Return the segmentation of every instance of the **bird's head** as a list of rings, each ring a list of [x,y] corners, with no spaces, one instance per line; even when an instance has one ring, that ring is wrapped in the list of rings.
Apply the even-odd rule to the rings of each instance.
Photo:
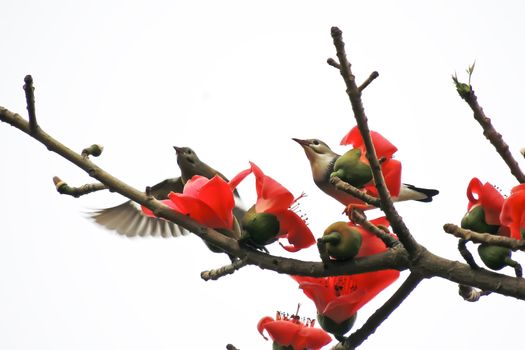
[[[327,158],[331,159],[338,155],[332,151],[328,145],[324,142],[318,139],[300,139],[294,138],[292,139],[298,143],[304,150],[306,155],[311,163],[315,162],[318,160]]]
[[[332,170],[335,159],[340,156],[332,151],[326,143],[318,139],[305,139],[305,140],[294,138],[293,140],[300,144],[304,150],[310,164],[314,181],[319,182],[326,180],[327,179]]]
[[[200,161],[197,155],[191,148],[187,147],[181,147],[173,146],[176,152],[177,158],[177,162],[181,170],[189,170],[194,168]]]

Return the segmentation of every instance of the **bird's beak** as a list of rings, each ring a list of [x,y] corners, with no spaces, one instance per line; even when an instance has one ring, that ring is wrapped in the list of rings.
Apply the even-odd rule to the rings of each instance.
[[[181,147],[173,146],[173,147],[175,150],[178,155],[182,150],[181,149]]]
[[[298,139],[296,138],[292,138],[292,140],[296,141],[298,143],[303,147],[307,147],[309,143],[307,140]]]

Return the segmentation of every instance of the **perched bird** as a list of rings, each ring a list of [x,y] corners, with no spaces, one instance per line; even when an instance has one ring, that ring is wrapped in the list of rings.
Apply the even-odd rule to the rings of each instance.
[[[347,193],[339,190],[330,183],[330,178],[333,173],[338,174],[337,170],[341,171],[341,169],[349,171],[343,167],[349,163],[343,164],[338,164],[346,162],[346,158],[354,158],[350,150],[346,155],[342,156],[332,151],[326,143],[317,139],[305,139],[305,140],[293,138],[293,140],[300,144],[304,150],[310,164],[314,182],[321,190],[341,203],[347,206],[351,204],[359,203],[359,200]],[[392,199],[396,201],[415,200],[423,202],[431,202],[433,196],[437,195],[439,191],[432,189],[420,188],[407,184],[401,184],[400,194]],[[363,178],[369,178],[365,182],[371,179],[371,173],[360,164],[359,167],[355,172],[361,178],[355,186],[360,187],[359,181],[363,182]],[[339,167],[336,166],[336,162]]]
[[[186,230],[171,222],[160,218],[151,217],[144,214],[139,205],[130,200],[114,207],[96,210],[90,214],[91,218],[98,224],[110,230],[114,230],[118,233],[129,237],[140,236],[155,236],[159,235],[163,237],[184,235],[188,233]],[[150,188],[150,194],[154,197],[159,200],[167,199],[170,192],[182,193],[185,183],[195,175],[200,175],[210,179],[216,174],[228,182],[225,176],[202,161],[192,149],[187,147],[174,147],[177,157],[177,163],[180,169],[181,173],[179,177],[167,179],[155,185]],[[242,218],[245,211],[238,204],[234,210],[234,215],[238,218]],[[241,201],[236,190],[234,193],[236,201]]]

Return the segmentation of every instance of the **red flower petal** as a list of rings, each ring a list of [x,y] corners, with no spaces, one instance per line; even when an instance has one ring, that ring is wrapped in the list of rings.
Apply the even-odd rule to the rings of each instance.
[[[289,321],[283,320],[277,320],[279,321],[269,322],[265,323],[264,326],[271,338],[279,344],[282,345],[287,346],[292,344],[296,336],[299,331],[303,325]]]
[[[478,203],[480,199],[481,189],[483,185],[479,179],[475,177],[473,178],[472,178],[468,185],[466,194],[469,201],[468,210],[470,210],[472,206],[473,206]]]
[[[271,317],[267,316],[262,318],[261,319],[257,325],[257,329],[264,339],[268,340],[268,339],[263,333],[264,329],[266,328],[266,324],[270,322],[274,322],[274,319]]]
[[[360,301],[365,295],[365,290],[357,290],[349,294],[340,296],[331,301],[323,311],[322,314],[329,317],[332,320],[337,323],[341,323],[346,320],[353,316],[358,310]]]
[[[311,299],[314,303],[318,312],[322,312],[326,307],[330,301],[336,297],[333,289],[328,287],[328,278],[318,278],[299,276],[292,276],[299,284],[299,288],[301,288],[307,297]]]
[[[296,339],[299,341],[295,341],[293,345],[295,349],[310,349],[314,350],[319,349],[325,345],[331,342],[331,336],[323,330],[319,328],[308,327],[304,327],[299,330]]]
[[[230,210],[227,216],[223,213],[219,213],[212,208],[207,204],[201,200],[181,194],[170,192],[169,197],[170,199],[178,209],[179,212],[185,215],[189,215],[194,220],[203,225],[209,226],[213,228],[222,228],[231,229],[233,225],[233,216]]]
[[[379,133],[374,131],[370,131],[370,135],[378,158],[385,157],[390,159],[397,150],[397,148]],[[350,131],[341,141],[341,145],[345,145],[352,144],[356,148],[362,148],[364,153],[365,149],[364,142],[360,132],[357,126],[356,126],[350,130]]]
[[[200,223],[215,228],[222,228],[231,229],[233,224],[233,216],[232,212],[235,205],[232,191],[227,182],[217,175],[210,179],[196,175],[187,182],[184,188],[183,194],[170,194],[170,199],[194,219]],[[204,205],[200,205],[196,202],[201,201]],[[220,226],[212,226],[212,222],[215,225],[220,224]],[[199,220],[212,220],[211,222]],[[212,213],[209,212],[207,208],[211,209]],[[187,203],[182,204],[181,200]],[[171,198],[178,198],[174,200]]]
[[[470,210],[474,205],[481,204],[484,210],[486,223],[492,225],[500,225],[500,216],[504,200],[504,198],[499,191],[494,188],[489,182],[483,184],[479,179],[474,177],[470,182],[467,188],[467,198],[469,199],[468,210]]]
[[[509,228],[511,237],[517,239],[522,239],[521,230],[525,228],[525,184],[521,184],[513,188],[509,197],[505,200],[502,208],[500,217],[501,223]]]
[[[399,195],[401,186],[401,173],[402,167],[401,163],[397,160],[393,159],[388,159],[381,164],[381,167],[386,186],[391,196],[396,197]],[[370,183],[364,186],[365,190],[372,195],[377,197],[378,193],[377,189],[372,180]]]
[[[284,249],[290,252],[295,252],[313,245],[316,241],[312,233],[304,221],[294,212],[290,210],[286,210],[276,214],[277,217],[280,223],[280,234],[286,234],[287,241],[292,245],[286,246],[282,245]]]
[[[247,176],[252,173],[252,172],[251,168],[247,169],[242,171],[229,181],[229,185],[232,191],[237,187],[239,183],[243,181],[246,177]]]
[[[282,185],[270,177],[264,174],[258,166],[251,162],[250,161],[251,168],[256,180],[256,190],[258,198],[256,205],[256,211],[261,212],[276,213],[288,209],[294,200],[294,196]]]
[[[358,310],[382,291],[398,279],[401,273],[397,270],[382,270],[380,271],[370,272],[361,274],[353,275],[357,290],[364,291],[364,293],[362,297],[359,301],[356,306],[356,310]]]

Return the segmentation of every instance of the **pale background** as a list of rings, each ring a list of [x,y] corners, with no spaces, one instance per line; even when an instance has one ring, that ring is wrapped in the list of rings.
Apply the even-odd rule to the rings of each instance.
[[[301,204],[317,236],[331,222],[344,219],[341,205],[315,188],[304,153],[290,138],[321,138],[343,153],[337,142],[355,123],[339,72],[324,62],[335,55],[329,28],[334,25],[341,27],[358,82],[377,69],[381,76],[365,91],[364,102],[372,128],[381,132],[399,148],[396,158],[403,162],[403,181],[442,191],[433,203],[400,204],[398,208],[416,238],[434,253],[458,260],[457,240],[441,231],[445,222],[459,222],[466,208],[465,188],[473,175],[508,190],[517,183],[486,139],[467,105],[458,97],[450,78],[455,71],[466,80],[464,69],[476,59],[473,83],[483,107],[518,158],[518,149],[525,146],[523,108],[525,9],[521,1],[397,1],[257,1],[3,1],[0,5],[0,105],[26,116],[22,78],[29,73],[35,78],[37,117],[42,128],[76,151],[96,142],[106,147],[97,164],[139,189],[178,174],[172,145],[192,147],[204,159],[230,177],[246,167],[250,159],[296,194],[309,193]],[[116,204],[124,200],[117,194],[99,193],[77,199],[57,194],[50,179],[57,174],[74,186],[92,181],[86,174],[7,124],[0,124],[0,214],[0,349],[224,349],[228,342],[243,350],[272,348],[256,331],[257,320],[278,310],[292,312],[302,302],[301,315],[314,317],[315,309],[289,277],[250,266],[216,282],[202,282],[199,272],[228,263],[226,255],[211,255],[195,235],[179,239],[128,239],[100,229],[84,217],[87,210]],[[437,278],[425,281],[361,348],[368,349],[402,348],[406,349],[521,348],[525,303],[495,294],[471,305],[459,298],[455,284]],[[390,288],[360,311],[357,327],[396,289]],[[240,188],[247,204],[254,203],[253,181]],[[293,257],[318,259],[314,248]],[[286,255],[278,245],[269,246],[273,254]]]

